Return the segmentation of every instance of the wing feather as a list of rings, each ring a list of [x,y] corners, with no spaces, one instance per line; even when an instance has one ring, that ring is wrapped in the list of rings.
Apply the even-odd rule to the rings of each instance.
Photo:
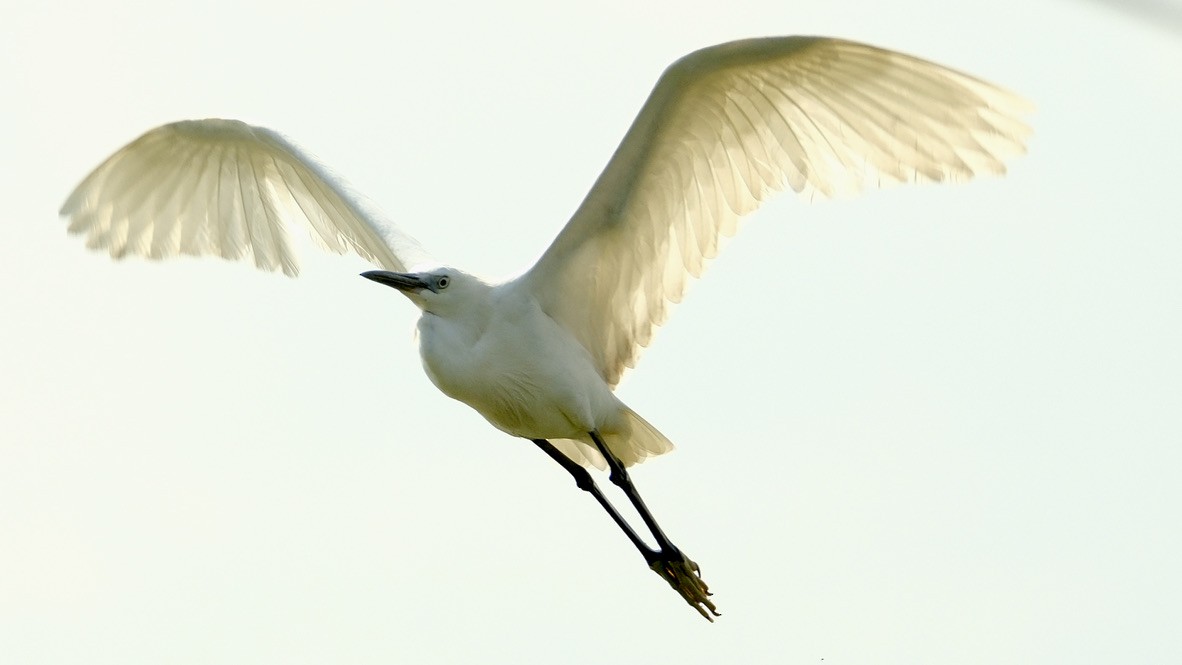
[[[684,57],[666,70],[609,163],[573,217],[521,283],[533,292],[548,314],[574,333],[592,356],[602,377],[614,385],[635,361],[693,277],[698,277],[725,237],[734,233],[739,221],[772,194],[789,188],[809,197],[847,195],[869,188],[898,182],[963,180],[978,174],[1004,174],[1006,158],[1022,153],[1030,129],[1020,117],[1030,109],[1023,99],[969,76],[907,55],[846,41],[811,36],[740,41],[707,48]]]
[[[299,268],[285,227],[303,222],[320,245],[339,254],[350,250],[388,270],[405,271],[428,260],[418,243],[388,224],[313,159],[276,132],[232,120],[208,119],[173,123],[153,129],[115,153],[83,180],[62,206],[61,215],[68,218],[70,233],[86,235],[87,247],[107,250],[115,259],[134,254],[156,259],[178,254],[219,256],[227,259],[250,258],[260,269],[296,275]]]

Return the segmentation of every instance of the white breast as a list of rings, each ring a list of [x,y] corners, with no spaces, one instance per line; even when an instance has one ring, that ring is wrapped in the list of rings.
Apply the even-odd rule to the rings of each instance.
[[[458,320],[425,312],[419,323],[419,341],[424,370],[435,385],[445,394],[474,408],[494,426],[514,436],[530,438],[584,438],[591,429],[614,429],[622,415],[624,408],[595,370],[591,357],[572,335],[544,314],[533,299],[507,289],[496,289],[487,317]]]

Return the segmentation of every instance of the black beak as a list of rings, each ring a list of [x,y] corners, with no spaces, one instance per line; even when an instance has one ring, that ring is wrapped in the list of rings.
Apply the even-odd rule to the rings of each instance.
[[[406,273],[400,273],[388,271],[375,270],[361,273],[361,276],[381,284],[389,286],[404,292],[415,292],[424,289],[429,288],[427,283],[418,275]]]

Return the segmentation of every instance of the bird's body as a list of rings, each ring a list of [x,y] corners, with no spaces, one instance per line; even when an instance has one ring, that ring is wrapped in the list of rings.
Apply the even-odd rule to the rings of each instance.
[[[252,259],[262,269],[298,272],[284,227],[304,221],[320,244],[336,252],[353,251],[382,267],[363,276],[401,291],[422,310],[417,335],[425,373],[443,393],[470,406],[505,433],[530,440],[566,469],[602,505],[654,569],[707,619],[715,609],[696,566],[664,536],[629,479],[625,467],[671,449],[673,444],[614,395],[614,388],[676,302],[741,219],[774,192],[789,188],[810,196],[849,193],[892,182],[955,180],[1005,172],[1004,158],[1022,152],[1029,129],[1018,117],[1029,108],[1023,100],[975,78],[911,56],[852,42],[818,37],[784,37],[741,41],[704,48],[669,66],[591,191],[536,264],[516,278],[496,285],[428,260],[417,244],[370,209],[313,160],[273,130],[222,119],[177,122],[154,129],[114,154],[79,185],[62,207],[72,232],[86,234],[89,247],[107,249],[116,259],[133,254],[157,258],[183,253]],[[610,505],[583,466],[607,466],[658,544],[651,549]]]
[[[616,456],[629,465],[648,455],[668,451],[673,445],[621,402],[595,368],[592,357],[570,331],[547,315],[529,289],[518,279],[492,285],[455,269],[444,268],[450,280],[446,299],[426,290],[421,296],[423,312],[417,326],[420,353],[425,373],[441,392],[473,408],[495,427],[511,435],[528,439],[550,439],[575,460],[604,463],[587,433],[598,430]]]

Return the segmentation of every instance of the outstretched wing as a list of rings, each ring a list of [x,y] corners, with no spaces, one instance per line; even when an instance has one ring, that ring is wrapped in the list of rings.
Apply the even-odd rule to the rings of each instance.
[[[350,250],[386,269],[403,272],[426,257],[417,243],[365,208],[360,199],[307,155],[274,131],[233,120],[207,119],[172,123],[153,129],[115,153],[97,168],[72,192],[59,213],[69,219],[69,232],[86,235],[89,248],[108,250],[113,258],[136,254],[156,259],[180,254],[220,256],[229,259],[252,258],[258,268],[296,275],[298,270],[285,228],[288,223],[306,222],[314,238],[326,248],[341,254]]]
[[[866,45],[830,38],[788,37],[733,42],[700,50],[677,61],[664,73],[607,166],[571,220],[533,268],[520,278],[549,315],[576,335],[594,359],[603,378],[614,385],[635,361],[672,304],[681,299],[690,276],[697,277],[717,250],[720,237],[735,233],[737,222],[770,195],[788,187],[810,196],[846,194],[892,182],[959,180],[981,173],[1002,174],[1004,158],[1021,152],[1030,128],[1018,118],[1030,108],[1022,99],[979,80],[920,59]]]

